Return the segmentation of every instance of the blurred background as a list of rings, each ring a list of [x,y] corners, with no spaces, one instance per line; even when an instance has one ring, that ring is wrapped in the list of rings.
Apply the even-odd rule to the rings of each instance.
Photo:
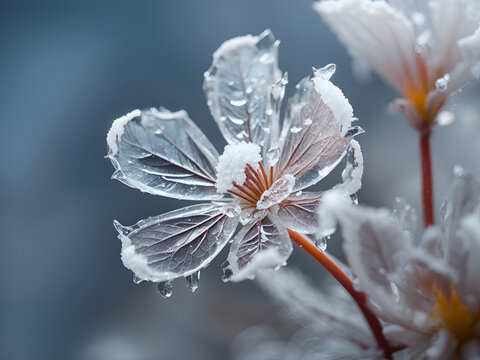
[[[391,206],[395,196],[402,195],[420,211],[419,168],[417,136],[403,117],[388,110],[388,104],[397,95],[374,75],[367,84],[354,81],[350,58],[311,7],[312,0],[124,1],[0,1],[0,193],[0,359],[225,359],[230,357],[231,344],[237,333],[252,325],[266,323],[282,328],[281,315],[270,299],[251,281],[238,284],[222,284],[220,265],[226,257],[226,250],[202,273],[199,290],[192,295],[181,279],[174,282],[174,295],[169,299],[160,298],[153,284],[133,285],[131,272],[124,268],[120,259],[120,242],[112,225],[113,218],[127,224],[186,205],[178,200],[155,197],[130,188],[110,179],[113,168],[106,158],[106,134],[113,120],[133,109],[162,105],[171,110],[185,109],[220,151],[225,144],[208,111],[202,91],[203,73],[210,65],[212,52],[226,39],[248,33],[257,34],[269,27],[280,41],[280,69],[289,72],[288,96],[298,81],[310,73],[311,68],[336,62],[337,72],[332,79],[348,97],[366,133],[359,138],[365,158],[365,173],[359,202],[379,206]],[[480,152],[479,85],[471,84],[458,95],[454,105],[458,120],[449,127],[436,129],[432,143],[436,203],[437,209],[451,185],[453,166],[458,163],[480,176],[478,157]],[[323,273],[312,259],[296,247],[288,265],[298,267],[319,285]],[[337,169],[319,187],[328,188],[338,182],[341,169]],[[341,239],[335,236],[328,245],[333,254],[341,256]]]

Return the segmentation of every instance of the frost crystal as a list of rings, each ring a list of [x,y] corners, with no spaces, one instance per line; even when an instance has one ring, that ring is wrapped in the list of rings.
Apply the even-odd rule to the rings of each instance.
[[[118,150],[117,143],[120,139],[124,132],[125,125],[132,119],[141,115],[141,111],[137,109],[115,120],[112,125],[107,135],[107,143],[110,150],[110,153],[112,156],[116,154]]]
[[[245,168],[248,164],[254,169],[258,168],[258,164],[262,159],[260,154],[261,150],[259,145],[251,143],[242,142],[236,144],[232,144],[225,146],[224,153],[220,156],[217,167],[217,175],[216,188],[219,193],[224,193],[234,187],[233,183],[240,185],[244,183],[246,179]]]
[[[313,79],[315,86],[315,90],[320,94],[323,101],[331,110],[341,126],[343,133],[350,126],[353,118],[353,109],[341,90],[330,82],[328,79],[332,74],[336,70],[332,69],[326,70],[320,69],[315,72],[315,76]]]
[[[259,210],[267,209],[274,205],[278,204],[287,198],[291,193],[294,187],[295,183],[295,179],[292,175],[286,174],[275,182],[269,189],[264,192],[259,200],[256,205],[256,208]]]

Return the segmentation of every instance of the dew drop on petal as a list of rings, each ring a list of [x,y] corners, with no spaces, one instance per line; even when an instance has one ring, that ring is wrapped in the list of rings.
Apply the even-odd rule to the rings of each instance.
[[[133,275],[133,282],[136,284],[138,284],[142,282],[143,280],[144,282],[144,280],[140,278],[135,275]]]
[[[343,138],[353,137],[357,135],[365,133],[365,131],[359,126],[355,126],[348,128],[344,135],[343,134]]]
[[[229,120],[233,123],[237,125],[242,125],[244,124],[244,120],[239,118],[232,117],[228,117]]]
[[[187,287],[192,291],[193,294],[198,287],[199,282],[200,278],[200,271],[198,271],[194,273],[185,277],[187,283]]]
[[[448,84],[450,79],[450,75],[448,73],[443,76],[443,77],[436,80],[435,82],[435,86],[437,90],[441,92],[445,92],[448,88]]]
[[[232,272],[230,264],[228,261],[226,261],[221,265],[223,272],[222,281],[227,283],[233,274],[233,270]]]
[[[296,191],[295,195],[298,196],[302,195],[303,192],[301,190],[297,192]]]
[[[241,208],[237,203],[233,202],[226,205],[222,208],[222,212],[227,216],[233,218],[233,217],[237,217],[241,212]]]
[[[246,99],[242,99],[238,100],[230,100],[231,105],[241,107],[239,106],[243,106],[247,103]]]
[[[358,202],[358,197],[357,193],[353,193],[355,194],[351,194],[350,197],[351,200],[353,204],[358,205],[359,201]]]
[[[452,124],[455,120],[455,116],[453,112],[452,111],[444,110],[446,111],[441,111],[437,116],[436,121],[439,126],[448,126]]]
[[[157,285],[158,290],[161,296],[165,298],[167,298],[171,296],[173,292],[173,290],[172,281],[170,280],[167,281],[159,282]]]
[[[221,121],[223,122],[227,120],[227,117],[225,116],[221,116],[220,118],[220,122]]]
[[[297,133],[301,131],[303,129],[299,127],[291,127],[290,130],[291,133]]]
[[[267,151],[266,156],[267,161],[270,166],[275,166],[279,159],[281,154],[281,151],[277,144],[275,145]]]

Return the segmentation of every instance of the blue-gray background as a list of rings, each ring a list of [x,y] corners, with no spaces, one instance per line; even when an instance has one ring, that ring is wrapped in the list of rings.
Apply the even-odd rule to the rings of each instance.
[[[249,33],[257,34],[269,27],[281,41],[280,68],[288,71],[291,83],[287,95],[291,93],[294,84],[309,73],[312,66],[320,67],[333,61],[338,66],[333,81],[343,89],[367,133],[360,138],[366,162],[363,190],[359,193],[361,202],[374,205],[391,206],[395,195],[403,195],[419,209],[419,167],[416,135],[401,116],[387,111],[387,105],[396,95],[375,76],[367,85],[353,81],[350,57],[311,8],[311,0],[175,1],[85,1],[20,1],[0,2],[0,312],[0,358],[5,359],[226,359],[234,336],[248,326],[265,322],[280,326],[280,316],[268,297],[251,282],[223,285],[219,265],[226,256],[225,251],[202,273],[201,286],[194,295],[189,293],[181,280],[176,281],[174,295],[168,301],[160,298],[151,284],[134,285],[129,271],[122,266],[119,256],[120,245],[111,221],[115,218],[126,224],[182,206],[180,201],[147,195],[111,180],[112,166],[103,157],[106,152],[105,136],[112,121],[132,109],[163,105],[172,110],[185,109],[221,150],[224,143],[209,114],[201,89],[204,71],[210,66],[212,53],[224,40]],[[438,129],[434,135],[433,148],[437,206],[445,195],[452,178],[451,169],[457,162],[479,174],[477,155],[479,151],[478,86],[469,86],[458,97],[458,120],[451,127]],[[288,266],[299,266],[315,281],[324,273],[309,257],[296,248]],[[338,236],[328,244],[334,253],[340,254],[340,240]],[[338,181],[338,171],[321,186],[327,188]]]

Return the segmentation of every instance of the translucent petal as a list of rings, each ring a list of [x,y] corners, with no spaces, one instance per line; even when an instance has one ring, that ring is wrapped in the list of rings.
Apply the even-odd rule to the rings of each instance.
[[[291,174],[297,179],[294,191],[303,189],[316,183],[328,174],[341,160],[344,155],[352,137],[342,137],[341,123],[337,120],[331,107],[327,106],[314,84],[315,76],[321,76],[317,73],[300,82],[293,97],[289,100],[286,119],[281,135],[282,151],[277,166],[281,174]],[[348,101],[344,98],[337,98],[338,102],[348,108]],[[341,114],[342,111],[335,111]]]
[[[317,212],[322,196],[322,192],[298,192],[292,194],[283,202],[279,205],[277,214],[284,226],[298,232],[309,234],[316,232],[319,226],[318,216]]]
[[[181,199],[200,200],[205,200],[218,198],[215,186],[215,169],[219,155],[215,149],[205,136],[191,120],[185,111],[171,112],[162,108],[158,110],[153,108],[136,113],[136,117],[120,118],[114,122],[108,136],[109,157],[116,169],[113,178],[117,179],[127,185],[148,193]]]
[[[363,174],[363,155],[362,155],[359,143],[355,140],[352,140],[348,148],[346,156],[346,164],[345,168],[342,173],[342,178],[343,182],[335,187],[335,189],[344,191],[346,194],[351,195],[355,194],[360,189],[362,184],[361,181]]]
[[[288,234],[284,226],[280,225],[279,220],[272,215],[264,212],[262,213],[257,213],[257,219],[244,226],[235,237],[232,244],[228,258],[229,270],[232,274],[230,280],[237,281],[255,277],[257,271],[266,268],[275,268],[284,265],[292,251],[292,244]]]
[[[279,94],[272,94],[272,87],[282,76],[277,64],[278,43],[269,29],[258,36],[249,35],[229,40],[222,45],[213,55],[213,62],[209,70],[205,73],[204,90],[211,113],[228,143],[236,143],[242,141],[253,142],[263,146],[266,140],[272,137],[276,138],[279,126],[277,117],[272,109],[272,103],[275,104],[276,99],[283,97],[282,89],[284,85],[275,88]]]
[[[346,47],[352,56],[363,59],[370,64],[372,68],[401,92],[406,78],[411,77],[415,78],[415,36],[412,23],[405,15],[384,1],[358,0],[332,0],[328,1],[320,1],[314,4],[314,8]]]
[[[223,213],[220,204],[210,204],[206,203],[190,206],[158,216],[142,220],[132,227],[124,227],[115,221],[115,227],[119,233],[118,237],[122,242],[122,260],[125,266],[134,272],[139,279],[157,282],[167,281],[176,278],[190,275],[207,266],[226,244],[234,233],[238,222],[237,218],[229,217]]]

